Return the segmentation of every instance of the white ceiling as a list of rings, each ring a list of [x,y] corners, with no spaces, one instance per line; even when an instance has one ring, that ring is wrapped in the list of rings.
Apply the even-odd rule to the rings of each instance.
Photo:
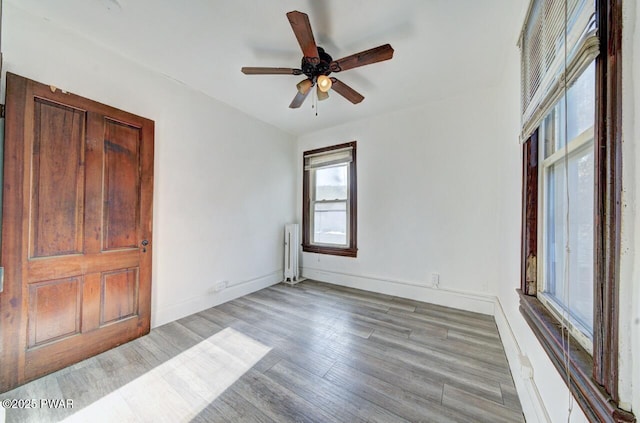
[[[261,120],[293,134],[298,134],[459,94],[466,90],[497,85],[502,77],[506,53],[515,45],[528,0],[170,0],[7,0],[20,7],[75,31],[143,65],[184,83]],[[396,51],[392,60],[334,74],[366,97],[360,105],[353,105],[334,92],[327,101],[320,102],[317,117],[311,107],[311,96],[299,110],[287,108],[296,93],[295,85],[302,77],[287,75],[249,76],[240,73],[241,66],[299,67],[302,54],[285,14],[293,9],[308,13],[317,43],[336,59],[389,42]]]

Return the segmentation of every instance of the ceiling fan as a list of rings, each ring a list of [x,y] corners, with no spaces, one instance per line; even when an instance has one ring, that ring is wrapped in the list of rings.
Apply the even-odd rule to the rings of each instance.
[[[354,104],[358,104],[364,99],[362,95],[343,82],[334,77],[328,77],[332,73],[336,73],[374,63],[391,59],[394,52],[393,48],[387,44],[335,60],[321,47],[316,45],[310,23],[307,14],[297,11],[291,11],[286,14],[303,53],[300,69],[275,67],[244,67],[240,70],[247,75],[271,75],[275,74],[300,75],[304,74],[306,78],[297,84],[298,92],[291,103],[289,108],[299,108],[303,103],[313,87],[317,86],[318,101],[328,98],[328,91],[332,89]]]

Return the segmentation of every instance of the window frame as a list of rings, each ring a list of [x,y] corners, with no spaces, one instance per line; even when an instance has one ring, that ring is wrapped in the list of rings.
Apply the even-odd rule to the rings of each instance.
[[[520,311],[589,420],[598,421],[634,422],[634,414],[618,408],[618,310],[620,251],[622,175],[622,95],[621,88],[622,0],[596,0],[596,17],[599,29],[600,53],[596,60],[596,112],[594,134],[595,185],[594,200],[594,318],[593,355],[589,354],[574,338],[570,340],[571,353],[567,354],[566,334],[560,323],[537,298],[538,199],[538,130],[523,145],[522,238],[521,286],[518,291],[520,295]],[[571,378],[567,377],[565,359],[567,355]]]
[[[350,257],[357,257],[357,156],[356,151],[357,141],[352,141],[347,143],[306,151],[303,154],[303,219],[302,248],[304,252]],[[312,208],[311,206],[312,184],[315,184],[315,178],[312,174],[313,170],[304,170],[304,157],[308,155],[313,155],[326,153],[347,148],[352,148],[352,160],[348,165],[348,183],[347,208],[348,212],[347,225],[347,232],[348,242],[345,247],[325,244],[312,243],[313,216],[311,216]]]

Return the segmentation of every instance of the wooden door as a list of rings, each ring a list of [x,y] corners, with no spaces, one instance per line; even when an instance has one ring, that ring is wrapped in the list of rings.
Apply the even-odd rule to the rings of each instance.
[[[5,269],[5,287],[0,296],[0,391],[4,391],[148,333],[150,328],[153,162],[154,122],[149,120],[7,73],[4,172],[4,194],[2,252],[2,265]]]

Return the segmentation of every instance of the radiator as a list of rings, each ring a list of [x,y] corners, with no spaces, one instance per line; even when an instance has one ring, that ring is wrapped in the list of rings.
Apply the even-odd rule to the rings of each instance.
[[[299,281],[299,225],[297,224],[285,224],[284,245],[284,283],[294,284]]]

